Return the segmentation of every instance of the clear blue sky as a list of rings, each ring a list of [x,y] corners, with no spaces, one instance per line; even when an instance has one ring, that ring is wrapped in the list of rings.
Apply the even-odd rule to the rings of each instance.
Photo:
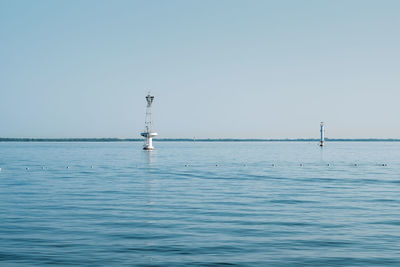
[[[278,138],[319,137],[319,121],[327,122],[326,136],[333,138],[400,137],[399,103],[400,97],[400,1],[339,0],[335,1],[268,1],[202,0],[160,1],[38,0],[0,0],[0,137],[128,137],[137,138],[144,125],[146,92],[150,89],[155,96],[153,113],[155,128],[161,137],[187,137]]]

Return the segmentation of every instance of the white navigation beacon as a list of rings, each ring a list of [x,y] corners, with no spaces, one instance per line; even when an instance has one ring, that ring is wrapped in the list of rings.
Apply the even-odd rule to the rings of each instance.
[[[324,122],[321,122],[320,125],[320,142],[319,144],[322,148],[325,144],[325,131]]]
[[[145,139],[143,147],[144,150],[154,150],[154,148],[152,144],[152,138],[158,135],[157,134],[157,133],[153,131],[152,124],[152,119],[151,106],[153,102],[154,98],[154,96],[150,95],[150,92],[146,97],[147,104],[146,111],[145,124],[145,128],[143,132],[142,131],[141,136],[145,137]]]

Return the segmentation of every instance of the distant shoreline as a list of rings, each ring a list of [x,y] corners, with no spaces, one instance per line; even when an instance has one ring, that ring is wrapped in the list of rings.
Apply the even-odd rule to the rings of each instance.
[[[260,139],[246,138],[242,139],[234,138],[203,138],[199,139],[181,138],[160,138],[154,140],[157,142],[317,142],[320,140],[316,138],[294,139]],[[142,142],[144,139],[136,138],[0,138],[0,142]],[[325,141],[330,142],[400,142],[400,139],[394,139],[390,138],[386,139],[373,138],[351,139],[346,139],[326,138]]]

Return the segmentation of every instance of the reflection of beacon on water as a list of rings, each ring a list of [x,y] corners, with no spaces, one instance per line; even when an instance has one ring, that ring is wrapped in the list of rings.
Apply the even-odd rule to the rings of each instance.
[[[153,131],[152,125],[152,121],[151,106],[153,102],[155,96],[151,96],[150,93],[146,96],[147,105],[146,112],[145,124],[145,128],[143,132],[142,131],[141,136],[145,137],[145,139],[143,147],[144,150],[154,150],[154,148],[152,144],[152,138],[158,135],[157,134],[157,133]]]
[[[320,125],[320,144],[319,144],[322,148],[325,144],[325,131],[324,122],[321,122]]]

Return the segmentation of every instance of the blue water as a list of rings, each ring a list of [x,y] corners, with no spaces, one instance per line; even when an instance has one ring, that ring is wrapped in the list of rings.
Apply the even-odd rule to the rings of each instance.
[[[330,142],[322,150],[313,142],[155,142],[157,150],[151,152],[143,151],[139,142],[113,143],[0,143],[0,252],[0,266],[42,266],[46,264],[96,266],[215,266],[222,265],[253,266],[400,266],[400,142]]]

